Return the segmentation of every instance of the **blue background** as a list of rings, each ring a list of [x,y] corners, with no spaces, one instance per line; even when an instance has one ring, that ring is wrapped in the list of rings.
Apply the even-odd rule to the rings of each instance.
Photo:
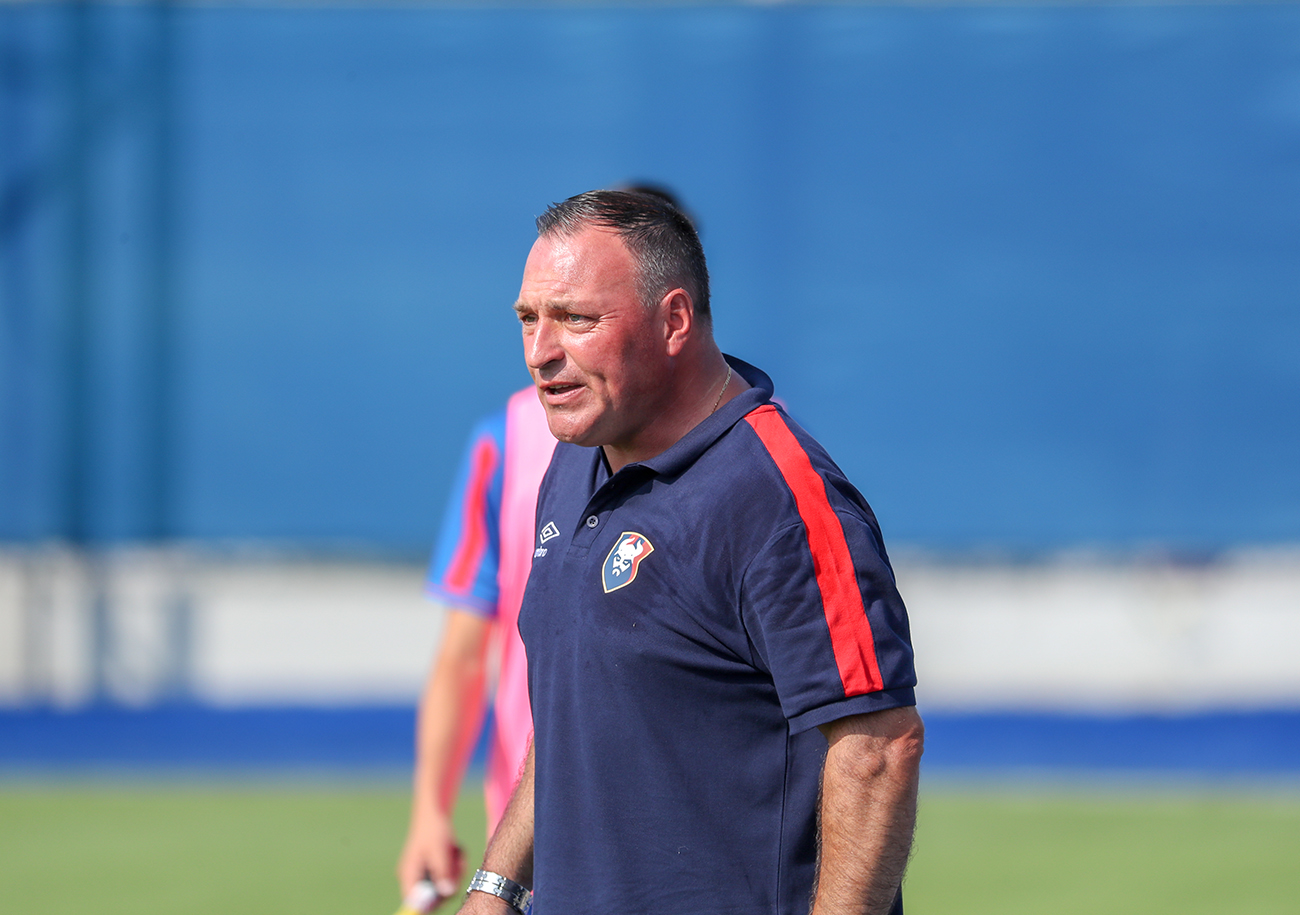
[[[183,705],[138,709],[98,707],[71,713],[40,709],[0,711],[0,775],[31,773],[74,775],[94,771],[243,771],[255,773],[279,770],[408,771],[412,765],[415,712],[409,705],[329,708],[271,707],[224,709]],[[1300,773],[1300,711],[1290,709],[1199,713],[1188,715],[1127,714],[953,713],[926,711],[926,774],[959,776],[1005,774],[1076,777],[1080,774],[1130,776],[1139,774],[1201,778],[1274,779],[1290,785]],[[486,759],[486,741],[481,739],[472,763],[480,768]]]
[[[251,539],[408,552],[427,550],[464,437],[474,420],[526,381],[510,310],[536,215],[552,200],[632,178],[674,187],[699,219],[713,274],[718,334],[725,349],[766,369],[797,416],[824,441],[876,508],[889,540],[942,549],[1166,546],[1193,551],[1300,539],[1300,6],[1238,4],[1044,7],[816,6],[290,8],[9,5],[0,8],[0,540]]]

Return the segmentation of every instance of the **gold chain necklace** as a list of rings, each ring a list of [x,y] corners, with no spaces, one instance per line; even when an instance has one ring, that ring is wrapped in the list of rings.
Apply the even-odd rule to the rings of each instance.
[[[722,398],[729,384],[730,379],[732,376],[732,367],[728,364],[726,376],[721,390],[710,412],[711,416],[718,408]]]

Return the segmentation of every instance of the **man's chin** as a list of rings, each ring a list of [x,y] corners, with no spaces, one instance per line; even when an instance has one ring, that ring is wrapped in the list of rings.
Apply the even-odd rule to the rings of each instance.
[[[573,417],[567,414],[548,411],[548,427],[553,437],[560,442],[583,446],[587,446],[591,444],[587,439],[591,437],[591,430],[590,426],[573,422]]]

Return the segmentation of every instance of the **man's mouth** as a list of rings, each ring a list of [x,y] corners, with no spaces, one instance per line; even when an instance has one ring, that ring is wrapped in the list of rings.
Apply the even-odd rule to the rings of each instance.
[[[565,383],[553,383],[543,386],[543,392],[549,396],[559,396],[578,389],[582,385]]]

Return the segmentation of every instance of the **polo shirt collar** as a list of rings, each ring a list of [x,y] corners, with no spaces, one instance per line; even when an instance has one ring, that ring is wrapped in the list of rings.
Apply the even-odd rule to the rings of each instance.
[[[623,468],[627,470],[634,466],[644,467],[658,474],[668,476],[679,474],[685,470],[749,412],[770,401],[774,390],[773,383],[767,374],[742,360],[723,354],[734,373],[745,380],[751,387],[725,404],[691,430],[669,449],[648,460]]]

